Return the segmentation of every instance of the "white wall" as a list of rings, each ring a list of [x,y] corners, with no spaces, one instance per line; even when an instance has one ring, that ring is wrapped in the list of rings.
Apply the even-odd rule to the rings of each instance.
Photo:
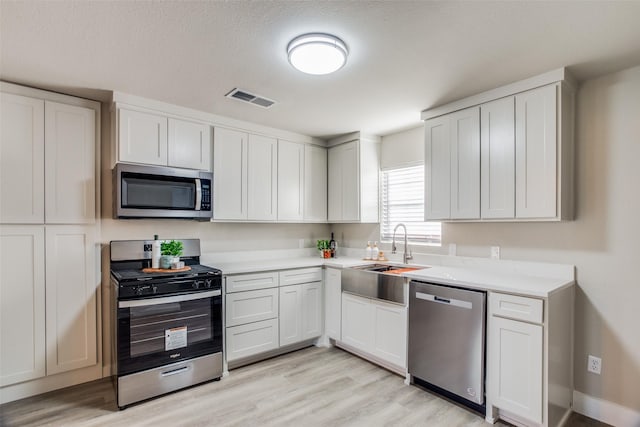
[[[640,277],[639,273],[640,250],[640,66],[584,82],[577,92],[576,131],[576,145],[577,217],[575,221],[558,223],[460,223],[443,225],[443,247],[418,251],[446,253],[448,243],[457,243],[458,255],[488,257],[491,245],[500,245],[502,258],[571,264],[577,266],[577,282],[575,328],[575,388],[580,392],[640,411]],[[364,247],[367,240],[379,240],[378,225],[337,225],[332,228],[344,246]],[[599,377],[586,371],[588,354],[602,357],[602,373]]]

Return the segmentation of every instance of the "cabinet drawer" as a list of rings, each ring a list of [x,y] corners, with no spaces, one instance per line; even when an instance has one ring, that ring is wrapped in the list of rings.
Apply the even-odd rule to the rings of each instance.
[[[271,288],[278,286],[278,272],[270,272],[268,273],[261,273],[227,276],[226,281],[226,293],[231,293],[252,290]]]
[[[489,298],[491,313],[502,317],[526,321],[536,323],[543,323],[543,301],[539,299],[496,293],[490,293]]]
[[[280,286],[284,286],[298,284],[314,282],[318,281],[322,281],[322,267],[314,267],[312,268],[308,268],[283,271],[279,273],[279,282]]]
[[[279,317],[278,316],[278,288],[264,289],[230,294],[226,295],[226,303],[225,307],[226,313],[226,327],[235,326]]]
[[[279,345],[278,336],[278,319],[272,319],[264,321],[244,325],[232,327],[226,329],[226,355],[227,361],[230,361],[277,349]]]

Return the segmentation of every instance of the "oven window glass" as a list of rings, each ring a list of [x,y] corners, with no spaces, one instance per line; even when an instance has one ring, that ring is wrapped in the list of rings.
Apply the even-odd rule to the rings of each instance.
[[[196,186],[193,179],[174,179],[168,180],[163,177],[159,177],[153,178],[149,175],[133,174],[122,174],[122,207],[145,209],[161,209],[194,210],[196,202]]]
[[[210,298],[196,300],[130,308],[130,357],[135,357],[162,352],[192,345],[205,341],[211,340],[213,335],[212,326],[212,308]]]

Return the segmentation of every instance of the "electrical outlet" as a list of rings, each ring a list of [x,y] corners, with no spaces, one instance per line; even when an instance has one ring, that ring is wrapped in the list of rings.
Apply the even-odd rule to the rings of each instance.
[[[448,255],[452,256],[456,256],[457,252],[457,245],[454,243],[450,243],[448,247]]]
[[[491,258],[494,259],[500,259],[500,247],[498,246],[492,246],[491,249]]]
[[[305,247],[305,240],[301,238],[302,239],[298,239],[299,241],[299,248],[301,248],[301,249]]]
[[[588,357],[588,364],[587,368],[588,372],[591,372],[600,375],[601,373],[601,368],[602,362],[601,358],[590,355]]]

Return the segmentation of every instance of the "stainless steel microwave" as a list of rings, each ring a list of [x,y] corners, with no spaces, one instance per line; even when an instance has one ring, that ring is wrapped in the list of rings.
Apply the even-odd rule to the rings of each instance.
[[[212,186],[213,174],[209,172],[156,166],[137,165],[118,163],[113,170],[114,186],[114,217],[119,218],[177,218],[201,220],[205,221],[212,218]]]

